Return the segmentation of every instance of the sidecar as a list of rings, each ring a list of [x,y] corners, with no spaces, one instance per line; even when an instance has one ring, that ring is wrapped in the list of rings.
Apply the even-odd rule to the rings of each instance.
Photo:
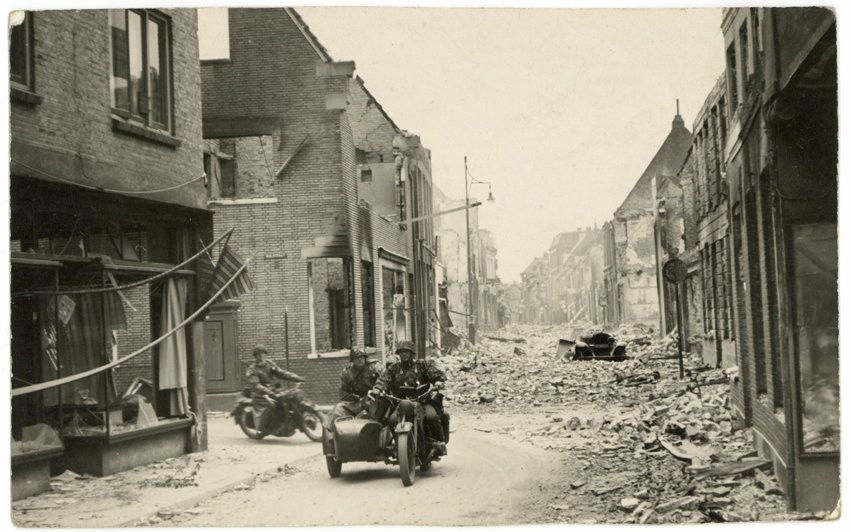
[[[366,417],[339,417],[332,424],[331,430],[323,429],[323,449],[326,459],[328,471],[332,479],[340,476],[343,462],[391,462],[390,456],[392,445],[392,436],[391,429],[384,424]]]

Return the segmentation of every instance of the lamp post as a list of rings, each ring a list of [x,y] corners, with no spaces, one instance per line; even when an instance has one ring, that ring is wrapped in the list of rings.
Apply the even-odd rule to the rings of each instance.
[[[466,231],[467,251],[467,275],[468,279],[467,302],[467,312],[468,334],[470,342],[476,344],[476,319],[477,315],[474,308],[473,297],[473,282],[474,278],[472,266],[472,256],[470,222],[469,218],[470,214],[469,191],[472,185],[477,184],[484,184],[491,185],[490,181],[479,181],[473,178],[471,180],[468,171],[467,157],[464,155],[465,197]],[[490,187],[487,201],[491,203],[495,201]]]

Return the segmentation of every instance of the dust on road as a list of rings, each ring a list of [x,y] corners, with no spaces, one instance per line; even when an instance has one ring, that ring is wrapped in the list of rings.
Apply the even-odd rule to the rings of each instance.
[[[161,524],[173,526],[213,526],[397,525],[492,525],[543,522],[536,512],[548,496],[540,486],[549,485],[560,459],[558,453],[543,450],[498,434],[478,430],[480,423],[470,416],[458,415],[453,421],[457,426],[449,446],[449,455],[425,473],[417,472],[416,484],[406,489],[402,485],[397,467],[378,463],[344,463],[342,476],[336,480],[328,477],[323,459],[312,460],[295,473],[258,484],[250,491],[231,491],[209,501],[191,513],[182,514]]]

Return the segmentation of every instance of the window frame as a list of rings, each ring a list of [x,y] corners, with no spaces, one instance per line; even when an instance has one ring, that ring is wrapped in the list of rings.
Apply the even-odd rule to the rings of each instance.
[[[142,82],[144,86],[145,105],[146,111],[136,111],[132,110],[132,103],[128,103],[127,109],[116,106],[114,89],[111,82],[115,75],[114,67],[116,51],[111,29],[110,31],[110,108],[112,113],[127,120],[141,124],[148,128],[165,132],[170,134],[174,133],[174,108],[173,45],[172,18],[158,10],[150,9],[123,9],[126,38],[127,61],[129,65],[130,38],[129,31],[129,14],[133,12],[140,16],[142,21],[142,26],[140,34],[142,61]],[[159,23],[161,32],[159,39],[159,47],[160,67],[166,78],[163,84],[164,96],[163,109],[165,122],[156,121],[152,118],[151,107],[151,92],[148,38],[148,28],[151,21]],[[132,79],[127,79],[128,99],[132,89]]]
[[[20,90],[31,93],[35,93],[35,74],[34,35],[33,12],[29,11],[24,11],[25,18],[21,25],[25,32],[23,57],[26,66],[24,74],[24,80],[17,79],[11,70],[11,54],[10,57],[10,63],[9,78],[10,88]],[[11,53],[11,27],[10,29],[10,55]]]

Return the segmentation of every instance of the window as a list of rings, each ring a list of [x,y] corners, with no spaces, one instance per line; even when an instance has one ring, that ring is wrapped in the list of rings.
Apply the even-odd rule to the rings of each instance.
[[[408,334],[406,295],[405,277],[404,272],[384,266],[382,270],[382,294],[384,318],[384,345],[388,353],[392,353],[396,342],[409,339]]]
[[[729,96],[729,116],[733,117],[737,108],[738,103],[737,88],[738,87],[737,60],[734,41],[729,47],[726,52],[727,82],[727,92]]]
[[[749,42],[748,41],[748,27],[746,22],[744,22],[739,29],[740,63],[740,84],[739,88],[742,101],[746,90],[747,79],[750,73]]]
[[[309,299],[311,308],[311,321],[313,332],[313,352],[318,353],[326,353],[351,347],[351,260],[339,258],[310,259],[308,266]]]
[[[9,16],[10,30],[9,38],[10,42],[10,84],[14,87],[31,91],[34,87],[34,83],[32,27],[32,12],[16,11]]]
[[[142,122],[148,126],[166,130],[171,130],[171,107],[170,30],[168,19],[149,10],[109,10],[112,49],[111,104],[116,113],[124,117]]]
[[[220,154],[218,158],[219,168],[219,196],[222,198],[231,198],[236,197],[237,182],[236,143],[234,139],[221,139],[219,146]]]
[[[795,337],[798,352],[800,373],[798,377],[802,402],[802,446],[805,452],[837,452],[839,448],[839,398],[838,277],[837,228],[836,223],[814,223],[791,226],[792,291]]]
[[[376,346],[375,298],[374,285],[374,273],[372,264],[362,260],[362,270],[361,274],[362,288],[362,300],[364,327],[364,342],[365,346],[372,347]]]

